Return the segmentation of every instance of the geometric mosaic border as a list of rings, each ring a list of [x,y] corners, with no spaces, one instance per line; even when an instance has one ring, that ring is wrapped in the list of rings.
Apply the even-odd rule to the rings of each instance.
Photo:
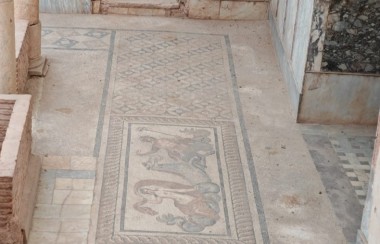
[[[340,164],[344,170],[358,198],[361,205],[364,205],[368,189],[368,183],[370,175],[371,165],[371,160],[374,143],[374,137],[366,136],[344,136],[341,135],[337,136],[328,137],[333,147],[336,154],[340,160]]]

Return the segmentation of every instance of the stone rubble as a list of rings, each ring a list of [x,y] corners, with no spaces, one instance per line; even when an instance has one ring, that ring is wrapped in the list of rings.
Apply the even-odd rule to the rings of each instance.
[[[380,0],[359,0],[355,1],[343,0],[336,0],[331,3],[328,19],[326,37],[324,47],[322,70],[327,71],[373,73],[380,74]]]

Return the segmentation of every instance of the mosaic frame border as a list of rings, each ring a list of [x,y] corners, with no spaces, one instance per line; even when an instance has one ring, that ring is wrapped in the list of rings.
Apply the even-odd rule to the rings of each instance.
[[[244,175],[236,134],[234,122],[212,121],[170,118],[146,117],[120,117],[114,116],[110,118],[109,132],[107,140],[106,156],[104,166],[102,192],[101,192],[97,231],[97,243],[161,243],[216,243],[225,244],[223,243],[250,244],[255,243],[255,236],[253,226],[253,217],[250,209],[245,178],[240,176]],[[188,236],[175,236],[149,235],[145,236],[139,235],[124,235],[114,232],[114,221],[116,213],[116,203],[120,173],[120,162],[122,150],[123,136],[122,131],[125,123],[133,123],[131,122],[150,123],[156,123],[172,125],[203,126],[220,126],[222,134],[221,142],[224,148],[230,192],[231,192],[232,213],[235,221],[235,229],[237,234],[238,240],[219,238],[207,238]]]

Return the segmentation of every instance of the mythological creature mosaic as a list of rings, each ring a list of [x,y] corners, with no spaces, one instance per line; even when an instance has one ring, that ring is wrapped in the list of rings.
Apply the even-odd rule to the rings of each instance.
[[[136,183],[134,189],[136,194],[143,199],[134,204],[134,209],[142,213],[154,216],[158,215],[157,221],[171,225],[176,225],[184,231],[189,232],[201,232],[208,226],[214,225],[219,219],[219,214],[220,210],[219,203],[221,199],[219,195],[220,191],[219,185],[213,182],[207,172],[207,157],[215,153],[211,144],[210,132],[202,129],[185,129],[181,132],[192,137],[186,137],[167,134],[157,131],[150,130],[143,127],[140,131],[148,131],[158,136],[140,136],[142,142],[151,144],[151,149],[146,152],[136,152],[140,156],[149,156],[149,160],[143,163],[147,170],[151,170],[176,175],[185,180],[188,184],[182,184],[178,182],[172,181],[149,179],[140,181]],[[170,213],[162,215],[153,209],[148,207],[144,207],[145,203],[158,204],[162,204],[164,199],[172,199],[174,206],[184,215],[180,216],[176,216]],[[156,156],[160,150],[166,151],[167,157]]]

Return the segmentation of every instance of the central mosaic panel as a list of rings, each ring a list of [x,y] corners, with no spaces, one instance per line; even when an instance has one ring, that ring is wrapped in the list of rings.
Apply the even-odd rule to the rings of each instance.
[[[222,167],[218,140],[217,128],[203,127],[176,126],[140,124],[128,124],[127,149],[121,211],[121,230],[128,231],[148,232],[195,233],[218,235],[229,235],[228,214],[226,208],[226,200],[223,182]]]

